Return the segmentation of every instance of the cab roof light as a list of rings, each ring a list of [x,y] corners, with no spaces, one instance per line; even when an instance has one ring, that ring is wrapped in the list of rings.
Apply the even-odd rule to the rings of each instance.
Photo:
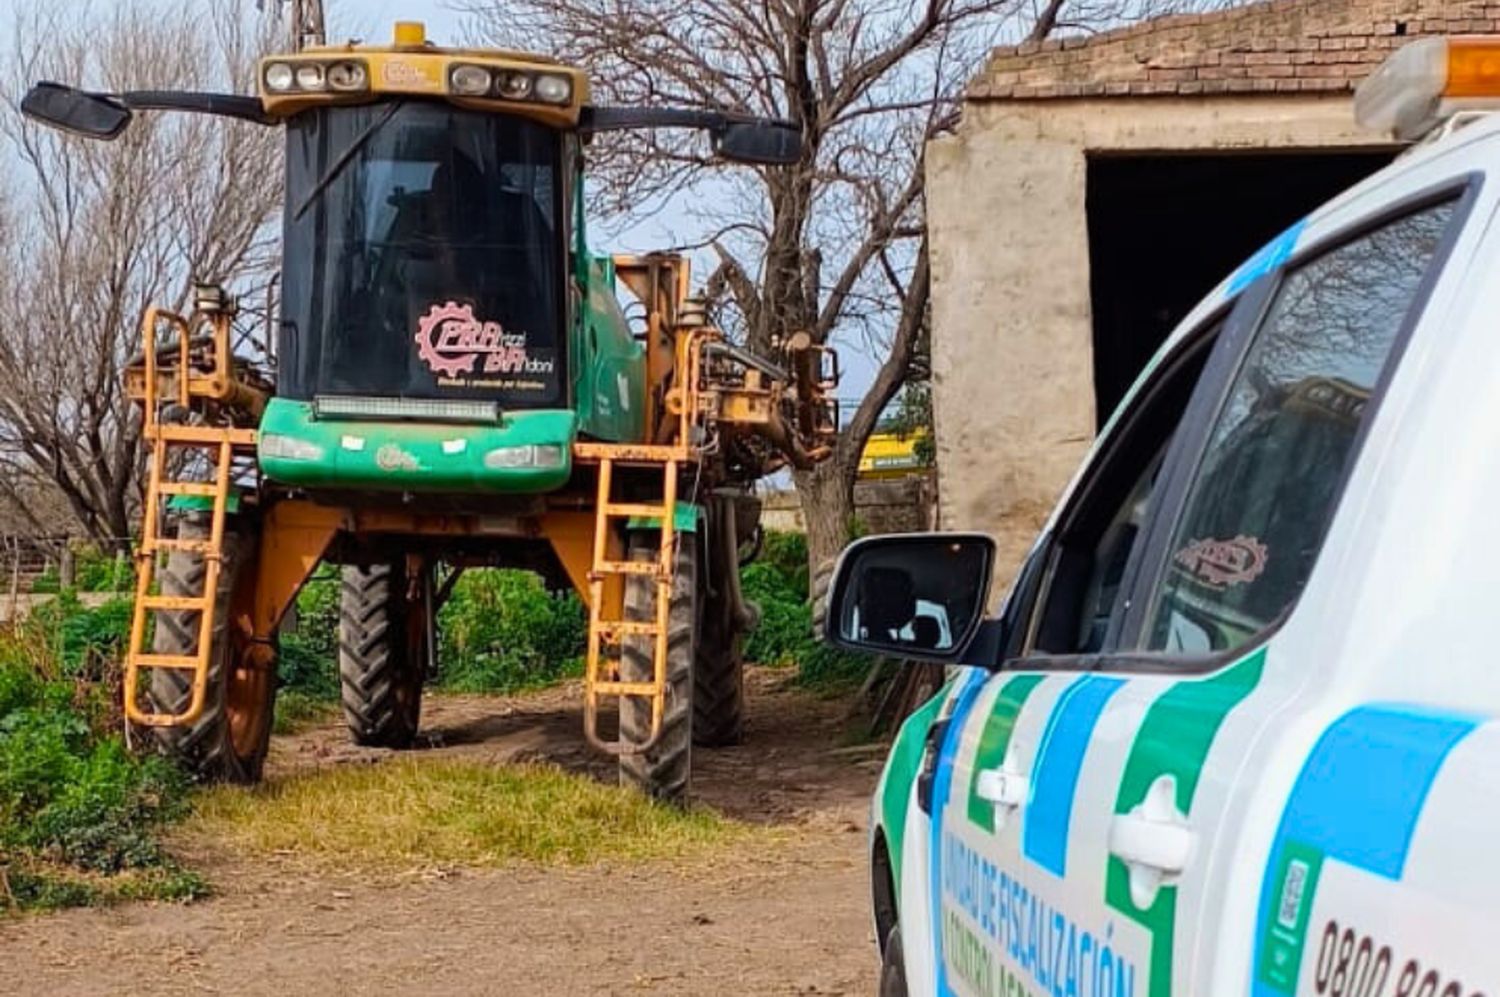
[[[1457,113],[1500,109],[1500,36],[1462,36],[1447,38],[1425,38],[1409,44],[1396,52],[1362,83],[1355,94],[1355,117],[1360,127],[1392,133],[1401,140],[1416,140]]]
[[[369,75],[365,63],[359,60],[343,59],[328,61],[316,61],[300,59],[270,61],[262,68],[262,83],[264,91],[272,96],[333,91],[347,93],[364,91],[369,89]]]
[[[568,75],[554,73],[539,73],[468,63],[457,63],[450,67],[448,73],[448,92],[458,96],[481,97],[496,97],[509,101],[563,105],[569,104],[573,97],[573,81]]]

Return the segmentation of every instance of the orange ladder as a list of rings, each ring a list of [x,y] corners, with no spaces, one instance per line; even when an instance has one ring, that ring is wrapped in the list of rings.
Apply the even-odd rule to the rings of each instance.
[[[149,428],[153,448],[140,541],[136,553],[138,565],[134,607],[125,661],[124,704],[126,717],[134,724],[157,727],[184,726],[194,723],[203,711],[207,691],[216,598],[222,565],[222,550],[234,453],[237,448],[253,448],[256,438],[255,430],[154,423]],[[144,710],[140,701],[141,671],[162,668],[193,672],[190,702],[178,713]],[[199,612],[197,651],[192,655],[155,654],[146,647],[149,623],[160,612]],[[201,555],[206,562],[203,592],[189,595],[162,595],[153,591],[160,554],[186,550]],[[164,500],[178,495],[212,499],[211,527],[207,539],[183,539],[163,535]],[[214,466],[212,481],[165,480],[173,452],[195,450],[207,454]]]
[[[578,456],[599,461],[592,562],[589,578],[589,627],[587,643],[585,692],[585,736],[594,747],[611,755],[636,754],[650,750],[661,737],[668,691],[669,613],[674,582],[675,522],[678,471],[687,454],[679,447],[580,443],[574,447]],[[599,703],[604,697],[642,697],[651,701],[651,734],[643,744],[607,743],[598,734]],[[615,578],[628,583],[629,576],[648,576],[655,580],[655,611],[652,620],[609,618],[605,595],[606,579]],[[607,553],[612,524],[630,518],[652,519],[660,522],[658,554],[654,560],[613,560]],[[662,473],[661,504],[616,501],[613,494],[615,465],[658,466]],[[626,638],[650,638],[652,649],[652,678],[648,681],[623,681],[620,666]]]
[[[164,379],[181,418],[188,418],[193,398],[219,398],[229,369],[227,321],[215,321],[214,368],[208,375],[195,374],[190,363],[191,319],[152,307],[143,318],[144,376],[142,384],[143,438],[153,446],[141,534],[136,554],[138,568],[133,612],[125,659],[124,711],[131,724],[155,727],[186,726],[196,722],[205,706],[217,592],[222,568],[222,547],[236,450],[254,450],[258,433],[250,429],[160,421]],[[141,672],[155,669],[175,669],[194,673],[189,702],[182,712],[144,710],[140,701]],[[154,591],[159,556],[172,551],[188,551],[201,555],[206,562],[203,592],[191,595],[164,595]],[[199,612],[198,639],[194,655],[159,654],[146,649],[150,624],[162,612]],[[207,539],[185,539],[163,535],[164,500],[179,496],[211,499],[211,528]],[[168,480],[172,457],[182,451],[203,453],[213,465],[211,480]],[[168,344],[174,336],[175,369],[160,372],[157,328],[162,325],[169,327]]]

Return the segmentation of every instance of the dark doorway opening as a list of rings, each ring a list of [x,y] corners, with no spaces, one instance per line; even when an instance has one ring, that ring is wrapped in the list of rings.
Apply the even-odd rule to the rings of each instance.
[[[1091,157],[1088,170],[1087,205],[1090,253],[1096,412],[1101,427],[1157,348],[1187,312],[1256,250],[1330,198],[1391,162],[1390,152]]]

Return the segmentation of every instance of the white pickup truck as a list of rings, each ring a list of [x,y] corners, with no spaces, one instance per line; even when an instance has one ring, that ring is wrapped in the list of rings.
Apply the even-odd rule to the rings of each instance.
[[[902,727],[872,805],[871,870],[884,995],[1103,997],[1308,994],[1332,997],[1500,997],[1500,647],[1487,629],[1500,613],[1500,117],[1478,113],[1500,105],[1500,38],[1424,40],[1398,53],[1361,88],[1355,106],[1368,123],[1423,142],[1387,169],[1321,208],[1247,261],[1188,316],[1135,384],[1039,538],[998,616],[985,615],[994,544],[981,534],[932,534],[868,538],[845,551],[832,582],[825,633],[841,647],[957,665],[946,688]],[[941,607],[947,627],[919,642],[911,624],[919,602]]]

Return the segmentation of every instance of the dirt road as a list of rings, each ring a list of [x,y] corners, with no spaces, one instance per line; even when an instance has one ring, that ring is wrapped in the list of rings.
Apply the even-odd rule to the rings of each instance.
[[[189,906],[137,905],[0,922],[0,993],[19,995],[192,994],[469,994],[829,995],[874,993],[875,973],[864,863],[865,811],[882,754],[866,747],[843,747],[843,706],[779,688],[777,676],[754,673],[748,738],[741,748],[694,753],[697,797],[734,818],[784,827],[790,832],[772,848],[737,846],[686,867],[629,865],[566,869],[459,870],[373,879],[310,874],[290,860],[284,869],[220,853],[211,842],[193,843],[192,863],[215,883],[217,898]],[[612,769],[582,749],[576,696],[566,690],[515,699],[449,698],[434,701],[425,720],[432,757],[543,759],[608,778]],[[351,749],[332,725],[280,740],[274,751],[271,779],[312,766],[380,762],[379,753]]]

